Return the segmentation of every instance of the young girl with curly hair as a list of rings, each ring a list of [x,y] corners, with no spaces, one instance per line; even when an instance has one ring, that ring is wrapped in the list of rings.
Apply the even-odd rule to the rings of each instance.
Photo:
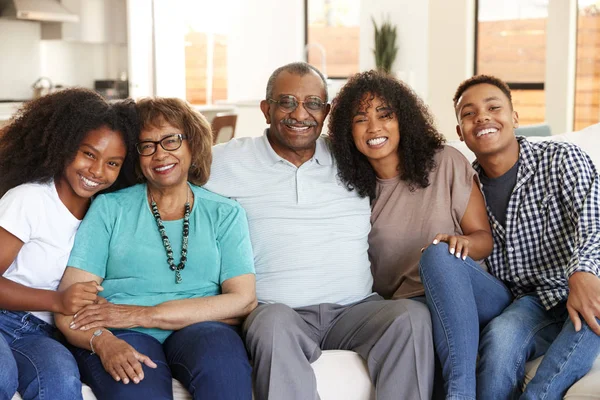
[[[98,301],[97,291],[103,289],[94,282],[75,284],[63,292],[57,292],[57,287],[65,269],[76,231],[90,204],[92,196],[111,187],[119,177],[121,187],[127,178],[120,173],[125,163],[132,163],[128,154],[133,147],[139,131],[138,119],[133,101],[109,104],[97,94],[86,89],[68,89],[27,103],[0,133],[0,290],[0,399],[10,399],[17,390],[24,399],[80,399],[82,395],[78,369],[70,352],[55,337],[56,331],[52,316],[53,312],[72,315],[84,306]]]

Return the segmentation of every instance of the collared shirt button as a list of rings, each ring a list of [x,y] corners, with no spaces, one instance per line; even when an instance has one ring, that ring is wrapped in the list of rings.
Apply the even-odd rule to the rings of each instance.
[[[517,276],[513,279],[517,282],[521,281],[519,280],[521,279]]]
[[[511,246],[507,248],[508,252],[512,252],[510,253],[514,252],[514,247]]]

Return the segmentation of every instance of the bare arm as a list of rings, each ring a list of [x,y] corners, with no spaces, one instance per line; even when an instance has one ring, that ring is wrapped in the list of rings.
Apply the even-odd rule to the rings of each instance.
[[[131,345],[116,337],[109,331],[99,326],[102,331],[101,335],[94,338],[93,342],[94,350],[99,356],[106,371],[117,381],[127,384],[131,381],[138,383],[145,378],[141,363],[156,369],[156,364],[147,356],[136,351]],[[73,316],[55,313],[55,324],[72,345],[92,351],[90,341],[95,331],[89,331],[74,329],[71,325]],[[98,276],[76,268],[68,267],[65,271],[58,290],[66,290],[82,281],[95,281],[98,285],[102,283],[102,279]]]
[[[67,315],[58,312],[54,314],[56,326],[65,336],[68,341],[75,346],[85,349],[91,350],[89,343],[92,336],[92,332],[88,332],[71,329],[70,325],[73,319],[73,315]],[[102,278],[81,269],[71,267],[67,267],[59,285],[59,291],[66,290],[76,283],[86,281],[95,281],[99,286],[102,282]]]
[[[28,287],[0,276],[0,308],[15,311],[43,311],[73,313],[77,311],[87,304],[92,304],[97,298],[96,293],[103,288],[98,285],[88,282],[82,283],[65,292],[60,292],[52,290],[37,289]],[[22,249],[24,243],[5,229],[0,227],[0,275],[3,275]]]
[[[123,328],[139,327],[156,328],[167,330],[177,330],[198,322],[209,321],[220,321],[225,323],[234,324],[240,323],[242,318],[248,315],[257,305],[255,290],[255,274],[245,274],[224,281],[222,285],[222,294],[214,296],[170,301],[151,307],[106,304],[92,305],[88,306],[75,316],[73,329],[90,330],[98,327]]]
[[[433,245],[442,241],[448,243],[449,251],[453,254],[464,259],[468,256],[475,260],[484,259],[491,254],[493,247],[493,241],[484,199],[480,189],[474,178],[469,201],[465,212],[460,223],[463,234],[456,236],[444,234],[439,234],[434,238]]]

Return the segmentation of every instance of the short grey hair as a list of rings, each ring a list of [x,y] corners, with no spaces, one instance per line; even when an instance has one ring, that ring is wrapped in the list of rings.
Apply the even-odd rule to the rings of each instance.
[[[268,80],[266,91],[266,99],[272,98],[273,94],[273,90],[276,80],[280,73],[285,72],[296,75],[303,76],[309,73],[314,72],[321,78],[325,92],[325,102],[328,102],[328,98],[327,81],[325,77],[318,69],[311,65],[305,62],[293,62],[280,67],[275,70],[271,75]]]

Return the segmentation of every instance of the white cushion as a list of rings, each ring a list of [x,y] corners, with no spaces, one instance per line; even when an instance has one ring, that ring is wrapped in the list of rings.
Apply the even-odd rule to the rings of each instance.
[[[350,351],[336,350],[323,351],[322,356],[312,366],[316,375],[318,391],[322,400],[374,400],[375,396],[373,387],[370,381],[365,362],[358,354]],[[174,378],[173,383],[174,400],[190,400],[191,397],[185,388]],[[96,400],[90,388],[84,384],[83,389],[84,400]],[[12,400],[22,400],[17,393]]]

